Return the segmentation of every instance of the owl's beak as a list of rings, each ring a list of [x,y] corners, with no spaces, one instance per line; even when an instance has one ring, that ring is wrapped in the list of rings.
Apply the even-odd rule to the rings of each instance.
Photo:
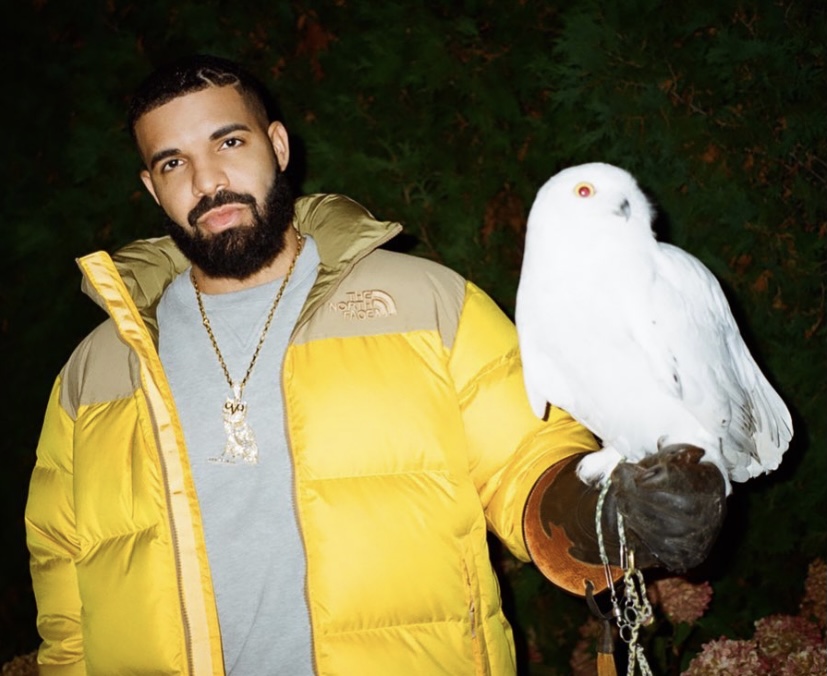
[[[621,216],[621,215],[628,221],[630,217],[631,213],[631,208],[628,199],[624,199],[615,213],[616,215]]]

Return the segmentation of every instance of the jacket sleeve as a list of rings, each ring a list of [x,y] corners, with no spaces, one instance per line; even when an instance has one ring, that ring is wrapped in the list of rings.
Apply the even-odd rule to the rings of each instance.
[[[39,673],[43,676],[78,676],[86,674],[81,627],[81,605],[75,566],[80,547],[75,531],[73,488],[72,447],[74,421],[60,404],[60,378],[58,378],[51,394],[37,450],[37,457],[31,481],[25,517],[31,572],[38,611],[37,627],[42,640],[38,655]]]
[[[522,522],[523,511],[531,489],[545,470],[565,458],[597,448],[597,443],[592,434],[562,410],[552,407],[546,422],[538,419],[530,408],[524,388],[516,329],[489,297],[469,282],[452,350],[450,366],[460,399],[468,442],[469,466],[491,531],[496,534],[515,556],[526,561],[530,559],[523,535]]]

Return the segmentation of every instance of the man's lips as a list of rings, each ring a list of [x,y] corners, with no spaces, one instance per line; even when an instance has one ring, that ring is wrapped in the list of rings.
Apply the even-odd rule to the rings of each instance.
[[[240,224],[247,206],[239,204],[230,204],[212,209],[205,214],[200,218],[196,222],[199,227],[211,233],[217,233]]]

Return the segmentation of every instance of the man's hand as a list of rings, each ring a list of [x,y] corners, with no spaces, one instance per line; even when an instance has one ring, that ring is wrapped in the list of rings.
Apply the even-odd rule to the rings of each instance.
[[[700,564],[707,556],[721,528],[725,513],[725,482],[719,470],[712,464],[700,461],[704,451],[684,444],[667,447],[638,463],[622,463],[614,470],[602,513],[602,527],[606,551],[611,564],[618,566],[620,546],[617,530],[617,511],[623,516],[627,544],[635,550],[635,565],[640,568],[664,566],[675,572],[685,571]],[[526,542],[532,558],[543,573],[553,581],[576,593],[583,593],[582,582],[586,578],[599,582],[594,576],[594,566],[601,564],[595,525],[595,513],[599,490],[582,482],[576,475],[576,467],[582,456],[575,456],[550,468],[534,486],[527,502],[523,520]],[[573,565],[578,569],[570,573],[558,574],[561,568]]]

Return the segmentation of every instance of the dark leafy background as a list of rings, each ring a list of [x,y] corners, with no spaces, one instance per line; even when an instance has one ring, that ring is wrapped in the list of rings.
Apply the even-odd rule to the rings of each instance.
[[[570,164],[600,159],[632,170],[659,208],[658,235],[701,257],[723,283],[749,345],[794,412],[796,437],[779,471],[735,488],[725,531],[711,558],[695,576],[712,581],[715,599],[689,649],[716,635],[750,635],[754,619],[772,612],[794,611],[809,560],[825,554],[825,258],[827,161],[825,87],[826,12],[818,0],[721,0],[715,3],[603,2],[366,0],[299,1],[90,0],[82,3],[16,0],[4,14],[2,213],[3,230],[0,340],[5,393],[2,414],[0,606],[0,662],[37,645],[22,516],[42,413],[52,380],[76,341],[103,317],[80,293],[74,257],[161,232],[158,211],[137,181],[138,161],[122,122],[133,84],[162,61],[197,50],[241,59],[277,92],[293,140],[293,178],[304,192],[333,191],[350,195],[382,217],[405,223],[407,249],[451,266],[484,287],[509,313],[513,308],[526,216],[536,190],[552,173]],[[553,589],[531,566],[520,566],[494,547],[526,674],[568,673],[567,659],[586,613],[584,604]],[[528,660],[527,642],[542,653]]]

